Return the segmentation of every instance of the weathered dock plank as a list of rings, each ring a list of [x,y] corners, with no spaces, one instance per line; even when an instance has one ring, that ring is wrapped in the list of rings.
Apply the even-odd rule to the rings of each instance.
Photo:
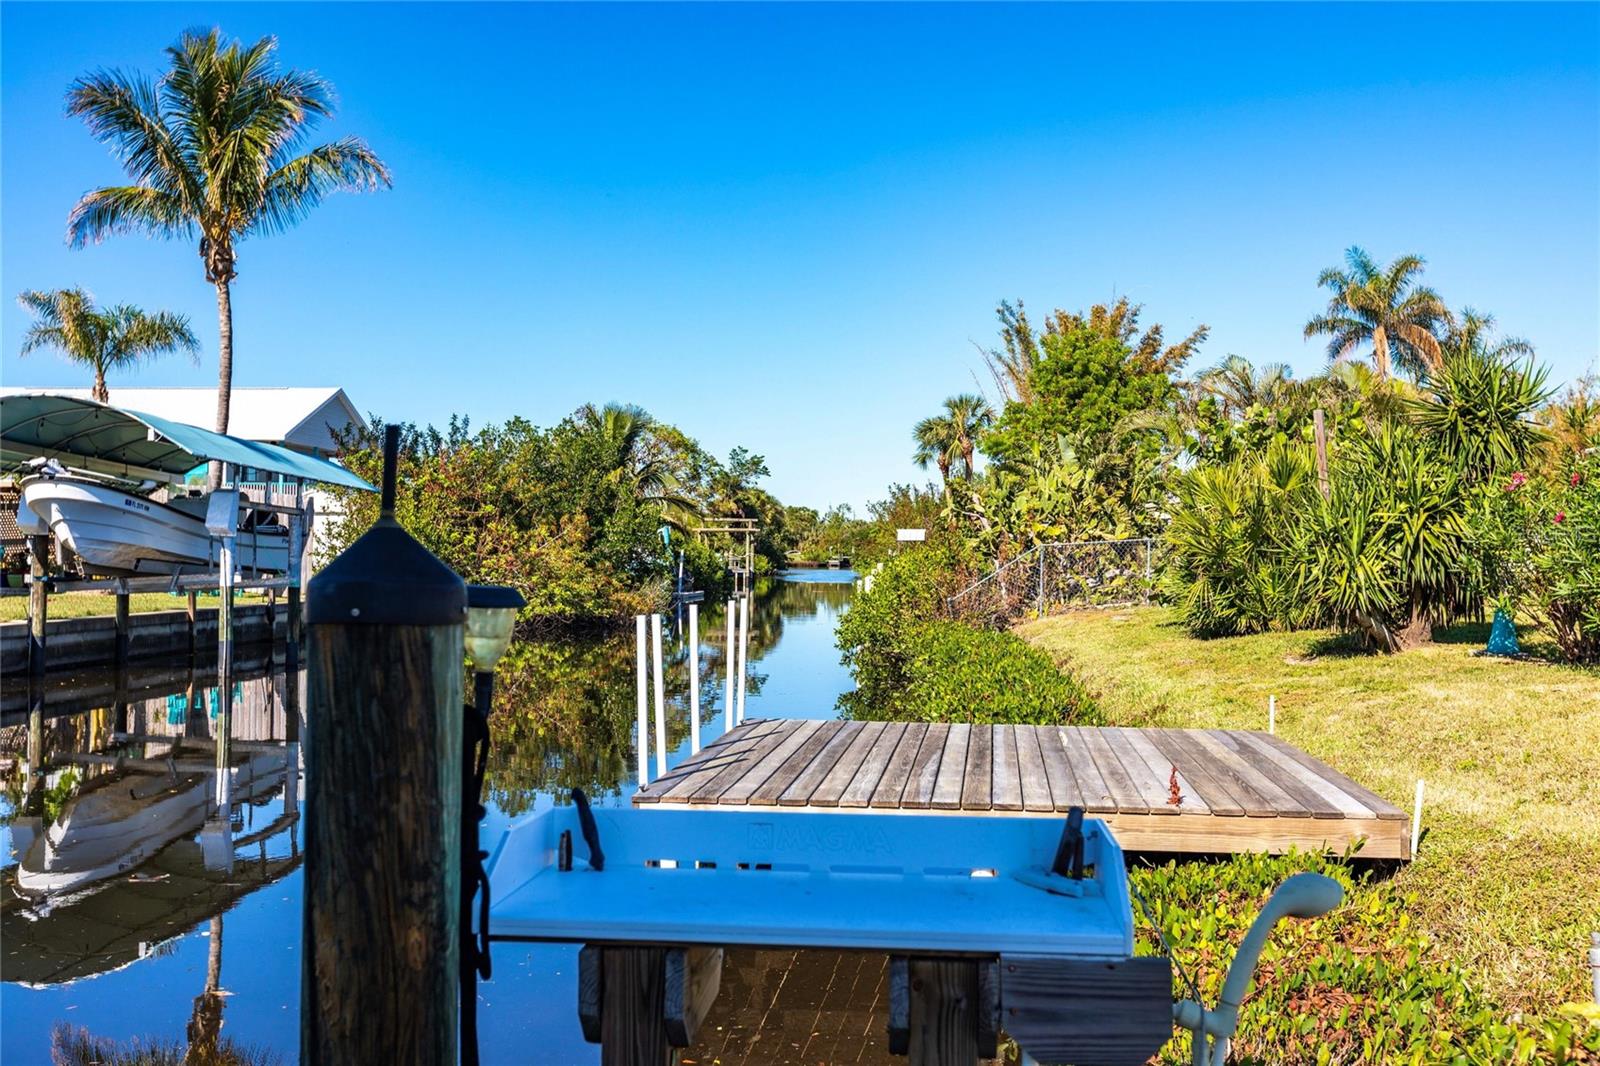
[[[895,738],[895,746],[885,771],[876,784],[868,805],[875,808],[894,808],[900,806],[919,756],[919,752],[928,729],[927,723],[910,723],[905,729],[896,731],[886,731],[885,736]]]
[[[766,806],[778,810],[830,809],[923,812],[931,810],[1056,818],[1071,806],[1082,806],[1108,822],[1126,852],[1212,853],[1360,848],[1371,858],[1409,858],[1406,812],[1324,763],[1268,734],[1246,731],[763,719],[736,728],[634,796],[639,805]],[[1171,803],[1174,782],[1182,803]]]
[[[905,808],[924,809],[931,807],[938,780],[950,727],[948,723],[935,723],[929,725],[910,772],[910,777],[905,787],[900,806]]]

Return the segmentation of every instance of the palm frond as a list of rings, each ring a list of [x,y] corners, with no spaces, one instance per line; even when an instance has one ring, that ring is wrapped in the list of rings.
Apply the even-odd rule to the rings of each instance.
[[[352,136],[335,142],[319,146],[271,171],[265,180],[260,208],[254,223],[255,228],[270,232],[280,231],[301,220],[332,191],[366,191],[392,186],[390,171],[364,142]]]
[[[85,194],[72,209],[67,222],[67,241],[71,247],[80,248],[91,242],[99,242],[107,236],[141,231],[152,236],[190,236],[194,229],[194,219],[180,198],[153,188],[135,185],[100,188]]]

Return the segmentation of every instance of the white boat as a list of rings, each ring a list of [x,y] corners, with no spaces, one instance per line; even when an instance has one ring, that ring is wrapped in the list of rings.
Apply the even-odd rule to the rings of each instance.
[[[21,857],[15,875],[16,891],[30,897],[53,897],[76,892],[137,867],[172,842],[200,829],[213,805],[215,772],[164,774],[117,771],[96,779],[67,801],[55,823],[34,839]],[[246,803],[283,785],[286,760],[284,749],[245,752],[233,767],[233,803]],[[210,745],[186,739],[185,744],[205,752]]]
[[[165,504],[128,492],[110,483],[73,475],[43,474],[22,479],[18,524],[25,534],[53,533],[62,545],[76,555],[90,574],[117,576],[176,573],[214,568],[219,564],[220,544],[206,528],[208,496],[179,497]],[[235,541],[235,567],[265,573],[286,573],[289,560],[289,532],[276,513],[242,503]]]

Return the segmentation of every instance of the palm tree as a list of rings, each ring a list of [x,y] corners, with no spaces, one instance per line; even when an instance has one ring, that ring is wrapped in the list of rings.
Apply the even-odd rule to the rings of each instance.
[[[975,470],[974,464],[975,450],[979,436],[994,424],[994,411],[983,397],[973,394],[961,394],[945,400],[946,414],[955,426],[957,447],[961,458],[961,474],[970,478]]]
[[[333,112],[331,85],[313,73],[279,70],[274,60],[276,40],[268,36],[247,47],[237,41],[224,44],[218,30],[186,32],[167,52],[170,68],[157,80],[115,71],[80,77],[68,92],[67,105],[119,159],[133,184],[98,188],[82,196],[68,218],[67,240],[74,248],[115,234],[135,231],[162,237],[197,238],[206,280],[216,288],[219,323],[219,379],[216,430],[228,429],[233,359],[231,283],[236,276],[236,244],[245,237],[284,230],[303,218],[330,192],[390,186],[389,170],[364,142],[351,136],[300,151],[312,124]]]
[[[1446,334],[1441,344],[1444,354],[1478,354],[1490,362],[1507,363],[1517,359],[1533,357],[1535,353],[1534,346],[1524,339],[1515,337],[1496,337],[1496,320],[1492,314],[1480,313],[1471,308],[1464,308],[1459,315],[1450,321]]]
[[[1215,398],[1227,417],[1241,417],[1252,406],[1272,407],[1286,400],[1295,388],[1292,372],[1286,364],[1276,363],[1255,366],[1246,358],[1230,354],[1217,366],[1201,372],[1196,382],[1202,392]]]
[[[1446,305],[1432,289],[1417,284],[1425,261],[1416,255],[1403,255],[1381,270],[1365,251],[1353,246],[1345,252],[1347,269],[1328,268],[1321,273],[1317,283],[1331,292],[1327,313],[1312,318],[1304,328],[1305,338],[1327,335],[1330,361],[1341,362],[1366,345],[1371,344],[1373,364],[1380,378],[1387,378],[1394,366],[1414,376],[1438,368],[1440,357],[1439,330],[1450,328],[1452,320]]]
[[[937,465],[948,496],[948,485],[952,474],[969,477],[973,474],[977,439],[994,422],[994,411],[982,397],[971,394],[962,394],[946,399],[943,414],[928,417],[917,423],[913,434],[916,447],[913,460],[924,469],[931,464]]]
[[[177,350],[195,353],[199,347],[185,316],[163,311],[148,313],[129,305],[116,305],[102,310],[95,307],[92,296],[77,288],[54,291],[25,291],[17,297],[20,305],[34,314],[35,320],[26,333],[19,354],[26,355],[41,348],[55,348],[66,360],[87,366],[95,372],[91,398],[102,403],[110,402],[106,377],[110,371],[129,369],[148,359]]]
[[[694,525],[700,510],[696,502],[684,494],[663,450],[655,446],[656,420],[639,406],[611,403],[602,406],[586,403],[577,413],[578,423],[603,443],[609,478],[627,486],[640,500],[660,507],[664,522],[685,531]]]

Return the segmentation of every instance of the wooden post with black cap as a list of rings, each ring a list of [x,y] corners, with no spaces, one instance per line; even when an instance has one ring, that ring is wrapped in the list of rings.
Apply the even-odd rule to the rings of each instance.
[[[301,1061],[309,1066],[360,1063],[427,1066],[455,1061],[457,1051],[464,644],[467,599],[465,583],[404,530],[393,516],[399,427],[386,431],[381,513],[378,522],[310,582],[307,595],[307,813],[301,997]]]

